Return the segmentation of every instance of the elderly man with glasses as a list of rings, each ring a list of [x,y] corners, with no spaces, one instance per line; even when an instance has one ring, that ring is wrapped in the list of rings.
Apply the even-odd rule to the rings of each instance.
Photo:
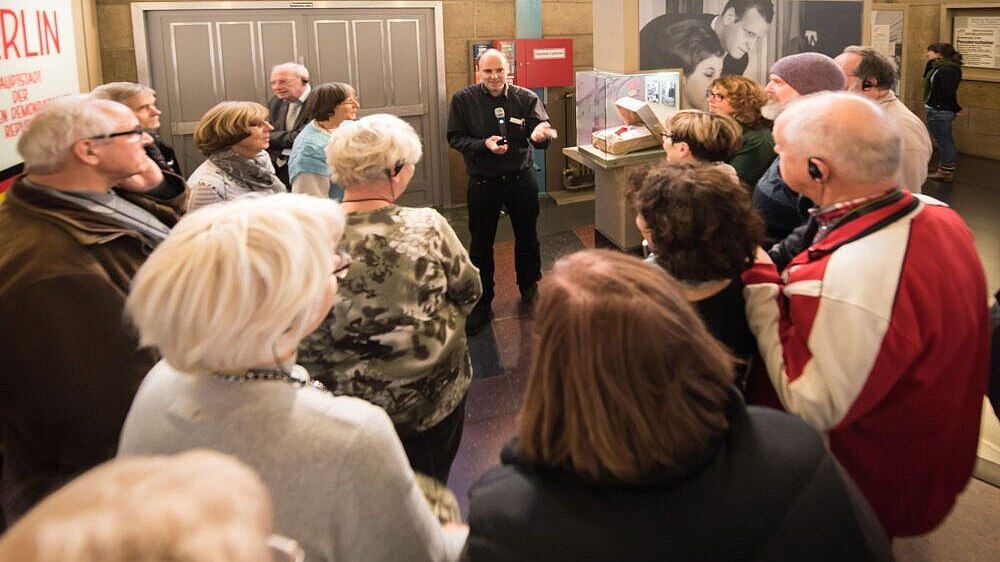
[[[176,222],[186,194],[183,181],[172,173],[165,176],[144,149],[152,140],[129,108],[117,102],[75,95],[52,102],[34,116],[16,145],[24,161],[24,174],[16,179],[0,210],[0,324],[6,328],[0,344],[4,367],[0,373],[0,426],[4,451],[0,493],[4,517],[9,525],[42,498],[74,476],[112,457],[127,410],[141,379],[156,361],[152,353],[138,350],[138,342],[123,322],[123,305],[133,274]],[[146,193],[156,187],[156,196]]]

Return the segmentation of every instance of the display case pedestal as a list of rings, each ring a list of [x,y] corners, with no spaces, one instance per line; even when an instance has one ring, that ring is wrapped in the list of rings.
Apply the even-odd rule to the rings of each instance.
[[[658,162],[664,158],[664,151],[658,148],[617,156],[612,155],[602,156],[598,150],[584,146],[563,148],[563,154],[569,158],[586,166],[595,172],[595,237],[602,237],[619,249],[627,251],[635,251],[641,244],[642,238],[635,224],[635,217],[627,200],[628,176],[637,169]]]

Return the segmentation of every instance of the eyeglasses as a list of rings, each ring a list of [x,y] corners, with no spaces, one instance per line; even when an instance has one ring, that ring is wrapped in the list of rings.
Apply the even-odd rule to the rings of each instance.
[[[126,131],[116,132],[88,137],[89,140],[104,140],[119,137],[126,137],[126,141],[129,143],[135,143],[140,141],[145,133],[144,129],[140,126],[138,126],[133,129]]]
[[[673,134],[669,132],[663,132],[660,134],[663,142],[672,141],[673,137]]]
[[[331,273],[339,282],[345,279],[352,261],[350,254],[346,251],[342,249],[338,249],[336,254],[339,259],[339,264]]]
[[[715,93],[708,89],[705,94],[707,99],[709,99],[720,102],[725,100],[728,94],[723,94]]]
[[[361,106],[360,101],[358,97],[354,96],[355,97],[348,98],[341,102],[341,104],[350,105],[355,105],[359,107]]]
[[[304,562],[305,558],[305,552],[296,540],[277,534],[271,534],[266,542],[271,553],[271,557],[274,562]]]

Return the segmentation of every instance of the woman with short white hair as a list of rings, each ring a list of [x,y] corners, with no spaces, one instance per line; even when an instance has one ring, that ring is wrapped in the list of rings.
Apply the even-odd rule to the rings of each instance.
[[[397,117],[382,114],[368,116],[334,130],[326,154],[335,179],[345,187],[343,206],[348,214],[344,245],[354,262],[330,313],[319,330],[302,341],[300,361],[336,394],[357,396],[384,408],[393,420],[413,469],[446,482],[462,435],[465,396],[471,381],[472,371],[464,329],[465,318],[482,294],[480,277],[461,242],[445,218],[431,208],[407,208],[394,203],[415,176],[422,151],[419,138],[411,126]]]
[[[388,417],[381,409],[354,398],[332,396],[315,383],[304,368],[295,364],[298,342],[324,320],[351,259],[336,250],[344,230],[344,213],[334,201],[288,193],[206,207],[185,217],[136,274],[126,306],[144,345],[156,347],[164,358],[147,375],[136,396],[122,432],[119,455],[171,453],[204,446],[231,454],[258,470],[274,496],[277,531],[301,542],[309,560],[444,560],[456,555],[462,536],[446,537],[418,488]]]

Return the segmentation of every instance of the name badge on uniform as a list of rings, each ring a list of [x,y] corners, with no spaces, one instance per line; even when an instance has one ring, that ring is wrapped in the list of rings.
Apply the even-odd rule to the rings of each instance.
[[[519,126],[523,126],[524,124],[524,119],[520,118],[512,117],[511,119],[510,117],[510,122]]]

